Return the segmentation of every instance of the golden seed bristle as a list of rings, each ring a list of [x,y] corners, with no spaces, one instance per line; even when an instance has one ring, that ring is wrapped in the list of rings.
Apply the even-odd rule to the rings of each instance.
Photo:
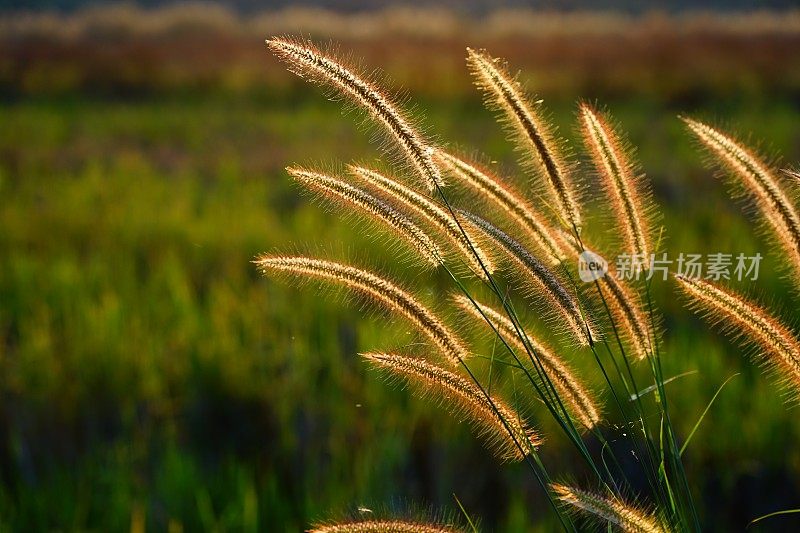
[[[607,498],[594,493],[560,484],[551,484],[551,489],[559,500],[579,510],[592,515],[604,521],[609,522],[627,533],[666,533],[667,529],[659,519],[636,507],[616,499]]]
[[[507,257],[521,267],[521,271],[532,293],[539,297],[545,297],[549,303],[548,310],[563,321],[563,326],[567,333],[582,346],[588,346],[598,336],[591,320],[583,313],[577,297],[568,291],[556,274],[535,257],[523,246],[504,232],[485,220],[471,213],[461,212],[467,221],[486,236]]]
[[[651,251],[649,233],[647,224],[645,200],[639,191],[642,178],[636,175],[635,167],[623,148],[623,144],[618,134],[601,115],[586,103],[580,105],[581,132],[600,177],[602,186],[610,197],[611,205],[616,216],[617,226],[623,231],[626,251],[633,256],[649,259]],[[645,266],[650,264],[645,260]]]
[[[774,370],[781,384],[787,387],[789,401],[796,401],[800,396],[800,342],[792,331],[762,307],[736,294],[732,291],[705,280],[676,276],[680,288],[690,297],[693,307],[704,312],[705,316],[728,333],[735,337],[740,337],[756,345],[760,350],[758,354],[766,366]]]
[[[402,378],[417,386],[421,392],[431,399],[442,402],[450,411],[467,419],[500,459],[508,461],[520,461],[540,445],[541,439],[534,431],[528,428],[517,412],[496,396],[488,396],[474,382],[434,364],[418,358],[386,353],[367,353],[362,356],[375,365],[388,371],[391,376]]]
[[[517,223],[546,255],[550,264],[555,265],[564,260],[566,256],[559,241],[554,237],[548,223],[524,197],[507,184],[502,183],[499,179],[477,165],[455,156],[442,150],[437,150],[436,157],[449,169],[456,178],[467,184],[492,201],[511,216]]]
[[[446,211],[418,192],[406,186],[375,171],[363,167],[351,166],[350,170],[357,176],[364,180],[381,192],[419,213],[445,234],[448,238],[459,251],[473,272],[481,278],[486,278],[484,267],[490,275],[494,270],[493,261],[475,241],[465,236],[455,219]]]
[[[463,295],[454,295],[454,303],[478,322],[489,328],[488,320],[502,337],[517,351],[517,356],[523,361],[528,360],[527,354],[529,347],[534,351],[530,355],[540,362],[560,397],[566,402],[571,412],[586,429],[593,429],[600,421],[600,415],[592,395],[576,376],[573,370],[551,349],[535,339],[521,328],[522,338],[511,319],[501,312],[486,304],[470,299]]]
[[[391,282],[373,273],[347,265],[330,261],[298,256],[280,256],[260,255],[254,262],[263,275],[273,272],[282,272],[299,276],[333,282],[359,292],[371,298],[389,310],[404,316],[432,341],[446,358],[453,364],[457,364],[468,355],[468,351],[457,336],[431,311],[410,294]]]
[[[366,212],[371,218],[382,222],[388,226],[398,235],[411,244],[428,264],[435,267],[439,265],[441,261],[438,248],[428,234],[407,216],[379,198],[360,188],[351,185],[341,180],[324,174],[295,167],[291,167],[286,170],[297,182],[330,198],[344,203],[348,206],[354,206]]]
[[[532,155],[535,166],[544,177],[553,200],[556,214],[569,227],[574,226],[579,230],[582,224],[576,188],[566,166],[557,152],[555,140],[550,127],[540,116],[529,102],[519,82],[507,73],[505,67],[496,59],[481,51],[476,51],[468,48],[468,63],[478,86],[484,92],[488,105],[502,112],[508,123],[512,125],[526,154]]]
[[[370,116],[382,124],[395,140],[429,189],[433,190],[438,186],[442,186],[441,174],[432,157],[432,149],[389,97],[372,83],[359,76],[344,66],[336,59],[321,52],[309,42],[275,37],[266,41],[267,46],[281,59],[289,65],[290,70],[302,77],[308,77],[317,82],[334,87],[368,112]]]
[[[746,147],[721,131],[701,122],[683,117],[683,120],[721,167],[729,171],[733,183],[747,192],[755,201],[762,216],[772,231],[791,264],[795,283],[800,285],[800,217],[794,204],[771,168]]]
[[[342,522],[317,525],[307,533],[459,533],[463,530],[446,525],[405,520],[354,520]]]

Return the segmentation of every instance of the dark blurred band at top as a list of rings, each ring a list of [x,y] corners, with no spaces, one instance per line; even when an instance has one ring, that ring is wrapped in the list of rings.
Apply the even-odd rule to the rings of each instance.
[[[144,96],[155,93],[210,92],[259,95],[273,99],[289,97],[304,86],[267,55],[263,42],[266,36],[281,34],[303,35],[321,43],[334,42],[370,70],[379,66],[393,82],[419,97],[440,99],[473,94],[464,64],[465,46],[484,47],[519,68],[531,88],[545,97],[571,99],[578,95],[606,99],[630,93],[678,102],[712,97],[741,98],[781,95],[795,100],[800,94],[800,9],[791,1],[758,2],[759,11],[744,11],[748,2],[495,2],[453,2],[413,8],[396,6],[390,1],[328,1],[289,7],[286,2],[235,1],[222,4],[144,2],[136,4],[88,5],[76,0],[0,1],[0,97],[13,98],[34,95],[63,95],[87,93],[104,96]]]

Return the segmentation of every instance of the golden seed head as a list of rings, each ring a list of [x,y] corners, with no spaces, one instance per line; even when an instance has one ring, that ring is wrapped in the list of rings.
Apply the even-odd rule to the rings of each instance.
[[[562,160],[557,148],[558,143],[555,139],[551,127],[540,115],[531,104],[519,82],[509,74],[501,63],[484,52],[468,49],[468,63],[478,86],[485,95],[487,105],[501,112],[507,122],[515,133],[520,147],[533,168],[543,177],[552,200],[554,212],[566,226],[580,229],[582,224],[576,186],[566,164]]]
[[[418,358],[386,353],[367,353],[362,356],[379,368],[387,370],[391,376],[401,378],[418,387],[420,391],[428,397],[441,403],[452,412],[468,420],[499,458],[508,461],[520,461],[541,444],[541,438],[525,424],[517,412],[495,395],[490,396],[472,381],[443,368]]]
[[[307,77],[316,82],[336,89],[368,112],[369,116],[384,126],[390,137],[394,139],[423,181],[429,189],[433,190],[442,185],[441,174],[432,157],[433,150],[390,98],[371,82],[366,80],[347,68],[338,60],[320,51],[310,43],[297,40],[275,37],[266,41],[267,46],[281,59],[288,64],[290,70],[302,77]]]
[[[452,526],[408,520],[379,520],[356,520],[325,524],[319,524],[313,527],[308,533],[460,533],[462,530]]]
[[[596,426],[600,421],[600,415],[592,394],[577,377],[569,365],[550,348],[537,340],[520,327],[516,327],[513,321],[502,312],[476,300],[471,300],[463,295],[455,295],[453,299],[455,304],[477,322],[490,330],[492,325],[497,332],[516,352],[517,357],[521,362],[530,361],[528,354],[540,362],[560,397],[568,405],[572,415],[578,419],[585,428],[590,429]]]
[[[743,191],[754,200],[762,217],[789,260],[795,283],[800,286],[800,217],[793,201],[771,168],[744,145],[719,130],[701,122],[682,117],[682,119],[709,153],[716,164],[728,172],[737,191]]]
[[[667,529],[661,520],[639,508],[615,498],[611,499],[594,493],[560,484],[551,484],[551,489],[560,501],[578,510],[615,525],[627,533],[666,533]]]
[[[347,265],[330,261],[297,256],[280,256],[260,255],[254,262],[263,275],[274,273],[286,273],[307,278],[312,278],[337,283],[367,296],[390,311],[400,314],[410,321],[418,330],[432,341],[446,358],[453,364],[457,364],[468,355],[468,350],[463,346],[462,342],[434,313],[420,303],[416,298],[393,283],[373,273]]]
[[[606,119],[585,102],[580,108],[581,133],[599,175],[601,184],[610,198],[612,207],[616,217],[617,227],[623,231],[626,251],[632,255],[649,258],[652,251],[647,220],[647,203],[648,195],[643,189],[642,176],[638,175],[618,132],[610,126]]]
[[[355,207],[363,211],[372,219],[383,223],[412,245],[426,262],[435,268],[441,261],[438,248],[428,234],[407,216],[387,203],[364,190],[349,184],[343,181],[324,174],[295,167],[291,167],[286,170],[299,183],[310,189],[314,190],[331,199],[342,203],[348,207]]]
[[[732,291],[705,280],[676,276],[679,286],[690,299],[693,308],[700,311],[713,323],[721,327],[723,331],[757,346],[759,350],[758,355],[766,366],[774,371],[781,384],[786,387],[790,401],[796,401],[800,396],[800,343],[792,331],[762,307],[736,294]]]

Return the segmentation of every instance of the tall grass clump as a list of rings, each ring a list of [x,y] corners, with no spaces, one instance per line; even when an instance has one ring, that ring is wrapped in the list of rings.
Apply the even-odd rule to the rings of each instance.
[[[276,254],[259,256],[254,262],[264,276],[285,275],[300,281],[316,280],[344,287],[414,326],[419,341],[397,349],[366,350],[361,359],[388,379],[469,424],[500,461],[519,463],[530,471],[561,529],[579,532],[585,524],[631,532],[700,531],[702,517],[682,459],[692,435],[680,435],[673,418],[662,365],[661,326],[651,292],[652,277],[625,279],[612,259],[623,254],[639,258],[644,272],[662,242],[649,186],[620,127],[610,115],[584,103],[578,106],[579,129],[592,169],[583,172],[540,108],[503,62],[482,51],[467,50],[467,64],[489,108],[496,111],[516,142],[529,183],[504,176],[421,136],[413,122],[374,80],[367,80],[333,55],[298,39],[274,38],[266,44],[295,73],[333,89],[367,112],[367,118],[384,128],[409,165],[392,167],[392,173],[349,163],[347,176],[335,176],[294,166],[288,172],[300,185],[331,203],[335,215],[358,214],[411,246],[417,259],[439,274],[439,284],[425,287],[425,270],[417,275],[413,291],[379,273],[326,258]],[[678,275],[674,279],[693,307],[754,347],[755,358],[776,373],[793,398],[800,389],[800,342],[792,328],[773,312],[716,283]],[[775,234],[784,258],[796,270],[800,264],[800,219],[786,184],[748,149],[713,127],[685,118],[691,131],[755,202],[759,214]],[[318,532],[380,531],[413,532],[453,531],[448,525],[393,518],[336,521],[315,527]],[[541,450],[567,442],[575,455],[574,470],[553,472]],[[609,269],[587,279],[578,263],[589,257],[609,258]],[[617,239],[602,239],[587,216],[613,225]],[[551,436],[533,428],[549,416],[557,434]],[[590,492],[564,480],[577,476],[585,477]],[[465,332],[488,334],[492,340],[491,352],[479,336],[467,337]],[[443,293],[441,278],[452,285]]]

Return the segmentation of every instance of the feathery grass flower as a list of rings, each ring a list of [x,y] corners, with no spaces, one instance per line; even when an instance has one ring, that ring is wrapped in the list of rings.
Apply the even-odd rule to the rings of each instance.
[[[772,230],[777,242],[783,250],[791,266],[794,282],[800,286],[800,216],[790,194],[786,191],[774,171],[751,150],[719,130],[701,122],[685,117],[681,118],[721,168],[727,170],[737,191],[743,191],[754,200],[761,215]]]
[[[390,376],[403,379],[416,386],[420,392],[432,400],[440,402],[453,413],[466,419],[501,460],[510,461],[520,461],[541,444],[541,439],[533,429],[528,428],[517,412],[496,396],[489,396],[472,381],[441,367],[418,358],[386,353],[367,353],[362,356],[377,367],[388,371]]]
[[[551,489],[559,500],[575,508],[616,526],[626,533],[666,533],[666,529],[660,520],[635,506],[616,499],[607,498],[594,493],[560,484],[551,484]]]
[[[648,224],[649,191],[644,190],[643,176],[639,175],[628,153],[630,149],[619,133],[609,123],[607,119],[587,104],[582,103],[579,112],[581,124],[581,132],[599,175],[602,186],[611,200],[610,204],[616,216],[616,226],[623,232],[626,251],[633,256],[648,258],[652,252]]]
[[[382,193],[405,205],[420,214],[446,235],[460,253],[473,272],[481,278],[486,278],[485,268],[489,275],[494,271],[493,261],[469,235],[464,233],[455,218],[449,213],[418,192],[378,172],[362,167],[350,166],[351,172],[365,181]]]
[[[591,393],[575,375],[574,371],[550,348],[539,342],[522,329],[517,329],[512,321],[501,312],[490,306],[462,295],[454,295],[454,303],[478,322],[489,328],[493,325],[496,330],[517,353],[517,357],[522,361],[529,359],[525,356],[531,350],[530,356],[539,361],[547,374],[547,378],[552,382],[558,394],[568,405],[572,414],[588,429],[595,427],[600,421],[599,412]]]
[[[260,255],[254,262],[263,274],[267,276],[270,272],[285,273],[306,278],[314,278],[337,283],[366,295],[387,309],[404,316],[435,344],[451,363],[457,364],[469,354],[461,341],[434,313],[420,303],[416,298],[393,283],[373,273],[340,263],[305,257]]]
[[[789,400],[796,401],[800,396],[800,342],[792,331],[762,307],[736,294],[732,291],[705,280],[676,276],[679,286],[690,299],[693,309],[700,311],[715,325],[720,327],[724,332],[758,347],[757,354],[768,369],[773,370],[781,385],[786,386]]]
[[[308,533],[459,533],[463,531],[448,525],[444,525],[406,520],[353,520],[341,522],[315,525]]]
[[[331,199],[345,204],[346,208],[352,206],[360,209],[367,213],[372,219],[383,222],[388,226],[399,236],[411,244],[427,263],[435,267],[439,265],[441,261],[438,248],[428,234],[406,215],[387,203],[362,189],[351,185],[343,181],[324,174],[296,167],[290,167],[286,170],[297,182],[312,190],[314,190]]]
[[[340,61],[323,53],[310,43],[294,39],[275,37],[266,41],[267,46],[281,59],[287,63],[290,70],[302,77],[306,77],[320,84],[333,87],[367,111],[370,116],[383,125],[392,138],[393,137],[430,191],[442,185],[441,174],[432,157],[433,150],[388,95],[371,82],[366,80],[342,65]]]
[[[484,94],[488,106],[501,112],[515,134],[526,162],[544,178],[553,201],[553,210],[567,227],[581,228],[582,222],[576,188],[567,166],[558,152],[558,143],[555,139],[551,127],[534,108],[541,102],[530,103],[521,85],[514,77],[510,76],[500,61],[490,56],[485,51],[476,51],[468,48],[468,63],[478,86]]]

